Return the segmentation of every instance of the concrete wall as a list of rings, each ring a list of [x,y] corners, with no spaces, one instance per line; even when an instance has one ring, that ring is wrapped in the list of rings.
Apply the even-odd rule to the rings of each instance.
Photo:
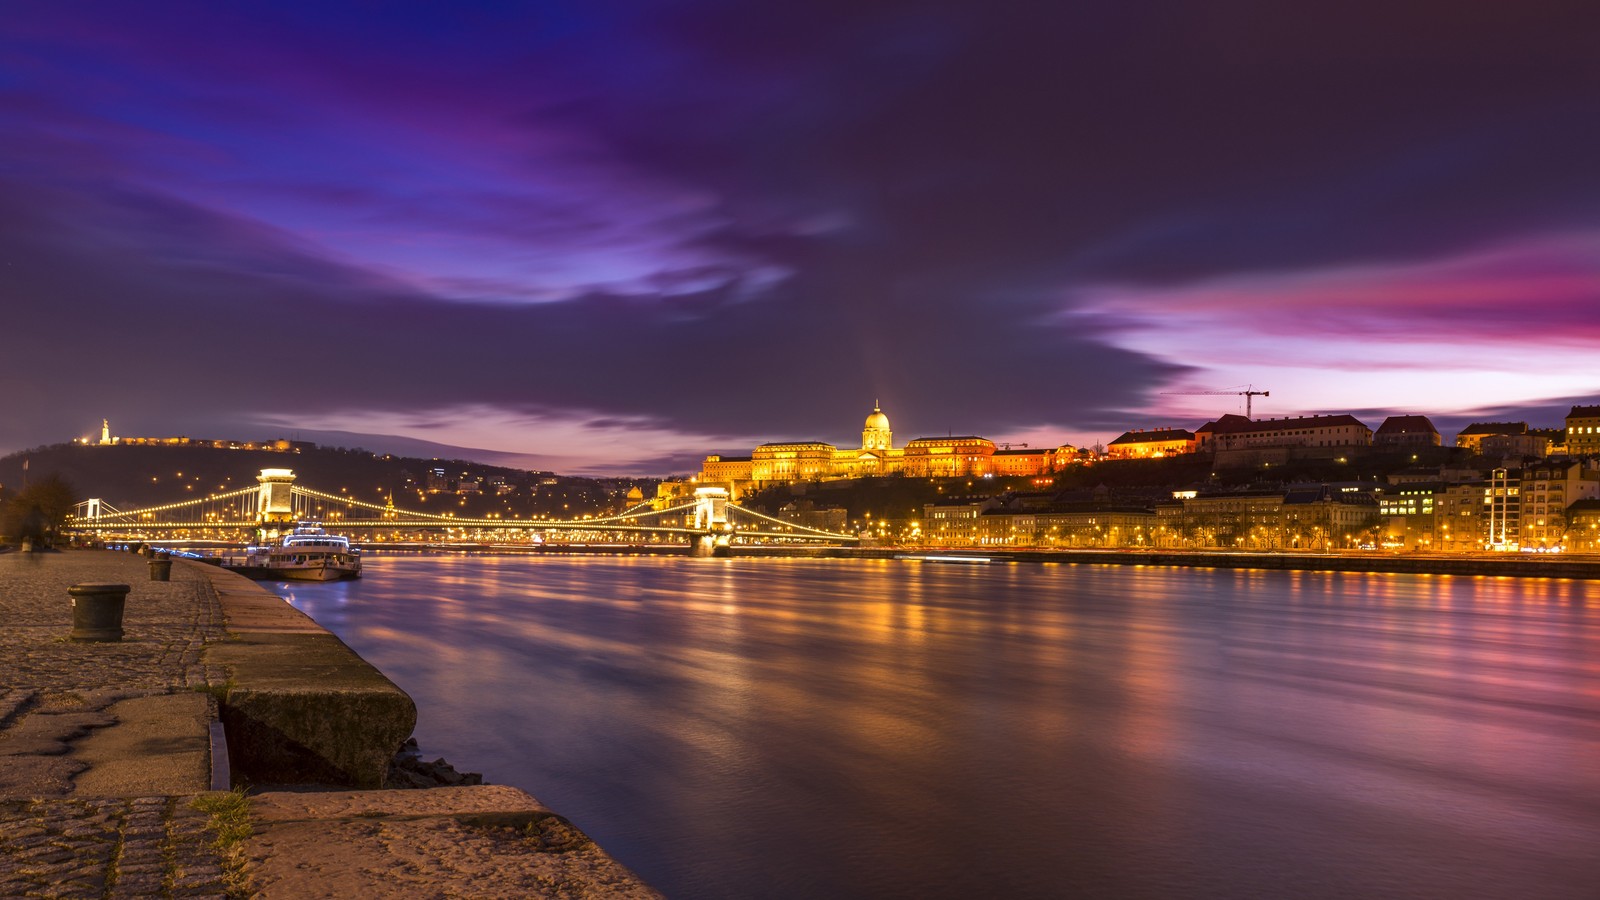
[[[183,562],[202,571],[217,593],[229,639],[206,646],[205,663],[225,667],[230,677],[219,699],[234,779],[254,784],[326,784],[374,788],[382,786],[389,762],[416,725],[416,706],[409,696],[337,638],[276,595],[240,575],[210,565]]]

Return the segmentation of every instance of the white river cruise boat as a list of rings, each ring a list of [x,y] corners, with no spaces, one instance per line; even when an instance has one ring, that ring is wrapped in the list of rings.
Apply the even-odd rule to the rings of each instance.
[[[244,558],[228,558],[223,561],[223,566],[251,578],[276,580],[327,581],[361,577],[361,558],[359,549],[352,548],[347,537],[328,533],[318,522],[301,522],[277,544],[247,546]]]

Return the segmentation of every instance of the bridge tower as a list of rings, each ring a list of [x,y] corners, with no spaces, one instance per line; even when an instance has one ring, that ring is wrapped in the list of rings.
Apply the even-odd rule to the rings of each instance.
[[[694,537],[693,556],[724,557],[731,554],[732,523],[728,520],[729,490],[719,487],[702,487],[695,490],[696,507],[693,528],[704,533]]]
[[[260,485],[257,504],[257,522],[263,524],[292,522],[294,518],[292,495],[292,486],[296,476],[291,469],[262,469],[256,480]]]

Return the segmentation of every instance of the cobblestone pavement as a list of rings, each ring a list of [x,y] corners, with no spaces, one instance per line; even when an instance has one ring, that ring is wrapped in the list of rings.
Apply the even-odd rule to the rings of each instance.
[[[225,898],[222,864],[210,848],[212,836],[207,827],[208,817],[191,806],[189,798],[129,798],[0,800],[0,897],[101,898]]]
[[[171,582],[151,582],[147,560],[130,554],[101,551],[72,551],[57,553],[0,553],[0,897],[191,897],[224,896],[221,861],[211,849],[206,816],[192,809],[186,797],[91,798],[75,796],[73,779],[87,767],[71,755],[74,743],[95,730],[117,724],[107,710],[120,699],[193,690],[224,682],[226,674],[201,662],[203,645],[223,637],[220,608],[209,582],[188,566],[174,564]],[[124,640],[116,644],[67,641],[73,617],[67,587],[88,581],[130,584],[124,615]]]
[[[59,553],[0,553],[0,686],[33,690],[43,698],[113,688],[127,696],[164,692],[207,684],[208,675],[199,658],[204,643],[222,637],[221,613],[209,583],[188,565],[174,564],[170,582],[151,582],[147,560],[134,555],[107,551],[71,551]],[[84,643],[64,640],[71,628],[70,585],[89,582],[117,582],[130,584],[124,615],[124,640],[119,643]]]

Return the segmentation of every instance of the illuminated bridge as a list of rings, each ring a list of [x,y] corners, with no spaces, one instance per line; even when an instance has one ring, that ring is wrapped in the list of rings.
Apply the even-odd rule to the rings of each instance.
[[[659,511],[643,505],[616,515],[565,520],[492,516],[476,518],[401,509],[297,485],[292,470],[266,468],[257,479],[259,486],[137,509],[119,510],[96,498],[80,503],[66,525],[70,533],[107,540],[208,540],[235,541],[292,528],[295,522],[315,521],[361,542],[425,540],[430,543],[564,543],[589,542],[685,544],[710,551],[740,544],[855,544],[857,536],[807,527],[750,510],[729,501],[723,488],[700,488],[693,501]]]

